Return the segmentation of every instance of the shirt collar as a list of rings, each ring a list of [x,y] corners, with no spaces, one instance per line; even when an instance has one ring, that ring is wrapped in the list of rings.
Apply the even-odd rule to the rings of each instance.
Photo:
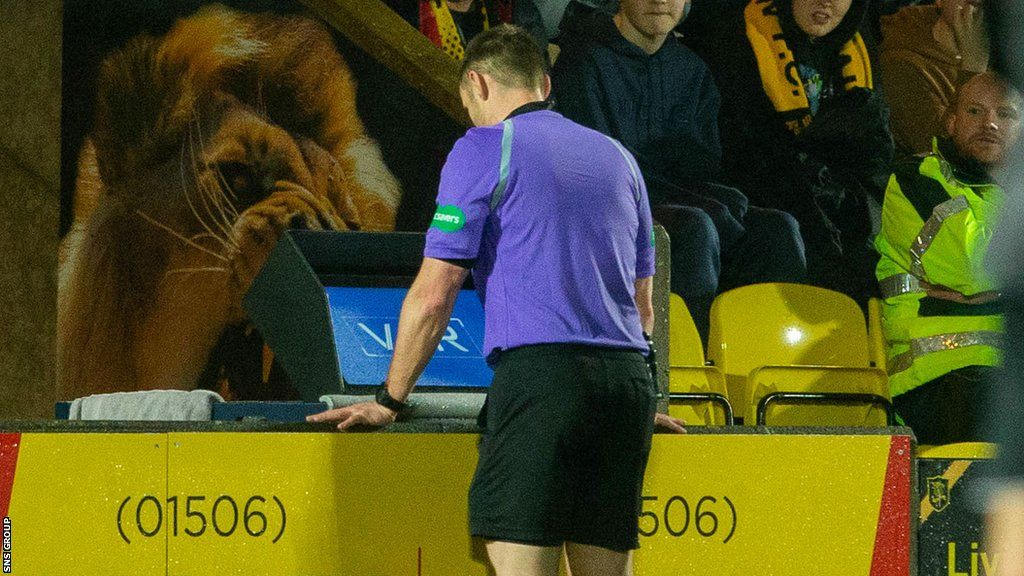
[[[519,115],[542,110],[550,110],[554,103],[549,100],[542,100],[540,101],[536,101],[525,104],[513,110],[506,118],[506,120]]]

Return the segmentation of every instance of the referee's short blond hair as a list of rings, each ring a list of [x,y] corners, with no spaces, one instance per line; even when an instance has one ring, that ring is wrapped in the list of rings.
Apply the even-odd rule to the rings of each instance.
[[[502,24],[479,34],[472,39],[466,48],[460,76],[464,80],[469,70],[487,74],[506,87],[528,89],[543,89],[548,71],[547,61],[535,39],[523,28],[509,24]]]

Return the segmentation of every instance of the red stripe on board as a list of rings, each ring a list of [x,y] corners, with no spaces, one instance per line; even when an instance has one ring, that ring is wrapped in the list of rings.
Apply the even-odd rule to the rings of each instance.
[[[909,436],[893,436],[891,441],[874,548],[870,576],[909,576],[910,568],[910,480],[911,453]]]
[[[0,434],[0,517],[7,517],[11,498],[21,436],[21,433]]]

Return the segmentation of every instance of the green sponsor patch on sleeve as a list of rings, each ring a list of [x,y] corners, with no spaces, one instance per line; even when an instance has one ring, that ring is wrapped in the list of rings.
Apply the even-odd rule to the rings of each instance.
[[[458,207],[454,205],[438,206],[432,220],[430,228],[436,228],[444,232],[454,232],[460,230],[464,227],[466,220],[464,212]]]
[[[650,237],[650,246],[654,247],[655,245],[655,241],[656,235],[655,230],[652,226]]]

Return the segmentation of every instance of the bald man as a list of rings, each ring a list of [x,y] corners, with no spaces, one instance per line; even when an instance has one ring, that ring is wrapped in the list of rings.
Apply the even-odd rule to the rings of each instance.
[[[944,118],[944,136],[934,139],[932,154],[896,165],[887,187],[882,216],[882,228],[874,243],[881,256],[876,272],[883,296],[883,329],[887,340],[890,386],[897,413],[914,430],[920,444],[941,444],[984,439],[978,423],[982,418],[984,393],[995,367],[1001,364],[1003,339],[1001,289],[984,263],[990,241],[1002,215],[1005,193],[992,172],[1001,165],[1020,136],[1021,95],[994,73],[983,73],[970,80],[958,92]]]

